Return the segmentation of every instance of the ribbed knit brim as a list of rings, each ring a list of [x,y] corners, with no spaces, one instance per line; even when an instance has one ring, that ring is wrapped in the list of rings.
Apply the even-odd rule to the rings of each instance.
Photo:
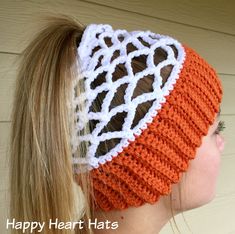
[[[110,161],[91,171],[95,196],[96,207],[106,211],[114,209],[124,209],[133,206],[137,207],[145,203],[153,203],[157,202],[160,196],[169,194],[171,191],[171,185],[179,181],[183,172],[187,170],[191,159],[195,158],[196,150],[201,144],[203,136],[207,135],[208,130],[210,126],[214,121],[220,105],[222,96],[222,90],[221,83],[212,67],[194,51],[186,46],[184,46],[186,57],[179,77],[173,89],[152,123],[148,124],[148,128],[146,129],[117,156]]]

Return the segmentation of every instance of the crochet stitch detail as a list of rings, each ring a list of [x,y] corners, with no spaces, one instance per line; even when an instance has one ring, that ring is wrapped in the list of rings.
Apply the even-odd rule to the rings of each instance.
[[[195,159],[197,148],[201,145],[203,136],[207,135],[209,127],[215,120],[222,98],[222,88],[221,83],[215,71],[203,58],[199,57],[195,51],[184,45],[186,56],[183,66],[178,79],[170,95],[166,96],[166,101],[151,124],[132,142],[116,157],[95,169],[90,172],[94,187],[94,195],[97,208],[105,211],[126,209],[131,206],[138,207],[146,203],[153,204],[157,202],[161,196],[171,193],[172,184],[179,182],[183,173],[188,169],[191,160]]]
[[[166,102],[166,98],[174,88],[185,59],[185,51],[183,46],[176,40],[168,36],[153,33],[149,31],[138,31],[128,32],[125,30],[113,30],[110,25],[99,25],[91,24],[85,30],[80,44],[78,48],[79,62],[82,72],[82,76],[78,78],[74,86],[74,90],[79,83],[79,79],[83,79],[85,87],[85,92],[78,95],[74,92],[73,106],[76,111],[77,121],[72,140],[73,164],[84,164],[88,170],[99,167],[99,165],[111,160],[120,153],[129,145],[130,141],[134,141],[136,136],[139,136],[142,132],[158,113],[162,106]],[[103,128],[107,125],[111,118],[121,112],[127,112],[121,131],[107,132],[99,135]],[[152,86],[153,91],[149,93],[144,93],[132,99],[133,93],[138,82],[142,78],[150,75],[154,78]],[[148,111],[135,127],[131,128],[135,114],[138,105],[147,101],[153,101],[152,105]],[[120,143],[103,155],[97,156],[97,148],[101,142],[109,140],[114,138],[121,138]],[[111,102],[118,88],[125,83],[127,86],[124,97],[124,103],[109,110]],[[133,58],[138,57],[142,55],[146,55],[146,68],[142,71],[134,74],[131,64]],[[89,110],[98,93],[107,92],[102,104],[100,112],[93,112]],[[89,145],[86,157],[81,159],[76,155],[78,144],[83,141],[87,142]],[[116,67],[123,64],[128,74],[113,82],[112,77]],[[159,48],[163,49],[167,55],[166,59],[157,64],[154,63],[154,57],[155,51]],[[161,68],[172,64],[172,71],[165,84],[163,85],[161,74]],[[91,133],[87,135],[81,135],[87,123],[93,120],[99,121]],[[106,81],[94,89],[91,88],[91,84],[98,76],[105,72]],[[131,43],[136,49],[127,54],[127,46]],[[82,110],[76,107],[85,102],[85,108]],[[116,51],[118,51],[118,57],[112,60],[113,56]],[[177,53],[176,58],[172,46],[176,47]],[[107,37],[111,41],[110,45],[106,43]]]

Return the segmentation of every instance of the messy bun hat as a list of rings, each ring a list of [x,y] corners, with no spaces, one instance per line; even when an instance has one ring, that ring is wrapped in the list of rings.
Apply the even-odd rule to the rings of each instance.
[[[131,206],[137,207],[145,203],[154,204],[161,196],[171,193],[171,184],[179,182],[181,176],[188,168],[190,160],[195,158],[196,150],[201,144],[203,136],[207,135],[209,127],[213,123],[218,112],[222,96],[221,84],[214,69],[192,49],[168,36],[158,34],[148,31],[137,31],[129,32],[125,30],[113,30],[110,25],[101,25],[91,24],[85,29],[78,48],[78,61],[82,76],[75,81],[74,88],[73,106],[75,111],[75,127],[72,136],[73,164],[80,166],[75,168],[77,174],[87,171],[91,174],[96,206],[106,211],[114,209],[122,210]],[[138,96],[133,96],[135,88],[145,78],[152,79],[152,86],[150,90],[145,90]],[[120,113],[124,114],[122,128],[111,132],[107,127],[113,118],[117,117]],[[137,106],[146,102],[151,103],[150,107],[138,122],[134,122]],[[126,88],[123,97],[123,102],[116,106],[112,105],[112,99],[117,95],[117,91],[124,83]],[[141,57],[145,59],[145,67],[140,72],[135,72],[131,63]],[[124,75],[114,81],[113,76],[118,66],[125,70]],[[87,145],[87,151],[83,158],[79,155],[79,144]],[[162,75],[162,69],[167,66],[171,69],[166,81]],[[84,86],[84,92],[79,94],[75,93],[76,87],[81,81]],[[161,50],[165,54],[164,59],[156,61]],[[96,98],[101,92],[105,93],[103,100]],[[93,108],[94,102],[98,102],[100,106],[99,110]],[[84,130],[88,125],[90,129],[90,134],[84,134]],[[116,141],[115,145],[109,146],[112,139]],[[101,145],[106,146],[104,151],[99,149]]]

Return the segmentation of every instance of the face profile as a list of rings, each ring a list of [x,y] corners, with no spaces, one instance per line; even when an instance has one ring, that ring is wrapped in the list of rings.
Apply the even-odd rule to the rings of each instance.
[[[173,199],[173,206],[176,211],[187,210],[202,206],[206,204],[211,201],[215,197],[216,189],[216,183],[218,178],[220,166],[221,156],[225,145],[224,139],[221,135],[220,131],[222,131],[221,123],[218,116],[214,123],[210,127],[207,135],[202,138],[202,144],[197,150],[196,154],[195,159],[191,161],[188,171],[184,174],[182,179],[180,183],[180,191],[179,189],[179,185],[173,185],[173,189],[172,193]]]

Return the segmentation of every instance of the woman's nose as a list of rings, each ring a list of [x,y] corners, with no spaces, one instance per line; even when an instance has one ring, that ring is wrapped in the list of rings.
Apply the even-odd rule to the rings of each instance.
[[[218,147],[220,152],[222,153],[224,149],[225,143],[224,137],[220,134],[217,134],[216,141]]]

